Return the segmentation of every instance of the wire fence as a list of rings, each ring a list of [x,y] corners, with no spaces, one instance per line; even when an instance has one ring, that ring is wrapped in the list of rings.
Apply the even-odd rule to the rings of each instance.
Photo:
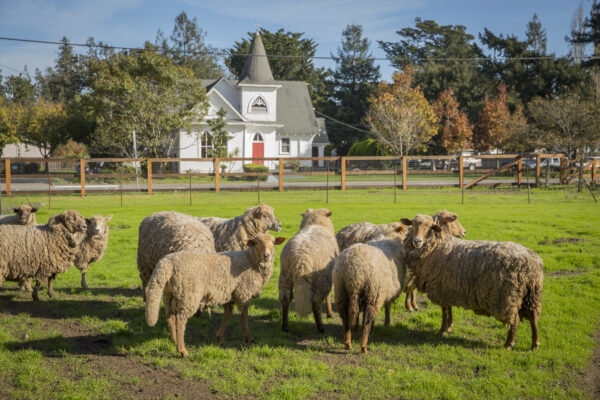
[[[260,191],[319,190],[330,191],[363,188],[387,188],[395,191],[413,188],[445,188],[452,187],[464,190],[477,186],[517,188],[581,184],[597,186],[600,163],[596,158],[585,160],[582,177],[578,161],[568,160],[563,154],[541,154],[537,153],[461,156],[403,156],[256,158],[92,158],[79,160],[66,158],[4,158],[0,160],[0,195],[9,197],[15,194],[47,194],[49,204],[53,194],[75,194],[83,197],[92,193],[121,193],[140,192],[150,195],[154,192],[189,192],[191,203],[193,191],[256,191],[260,199]]]

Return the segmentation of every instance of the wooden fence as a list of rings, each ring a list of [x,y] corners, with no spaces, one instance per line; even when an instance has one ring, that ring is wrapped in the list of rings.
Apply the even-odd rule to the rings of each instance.
[[[7,196],[11,196],[12,166],[18,163],[40,164],[44,166],[50,163],[79,163],[79,171],[70,175],[73,179],[79,178],[78,188],[81,196],[86,196],[86,164],[103,162],[108,163],[122,163],[118,173],[94,173],[93,178],[119,178],[122,186],[122,178],[145,178],[147,185],[147,192],[150,196],[153,191],[153,180],[168,177],[189,177],[191,191],[191,177],[211,177],[214,184],[210,189],[219,192],[223,189],[221,180],[225,177],[258,177],[268,175],[278,175],[278,191],[285,191],[284,181],[285,175],[326,175],[329,187],[329,176],[339,176],[339,187],[343,192],[347,187],[347,178],[351,176],[370,175],[393,175],[394,187],[400,187],[404,190],[408,189],[407,175],[415,174],[422,175],[434,174],[445,175],[457,175],[458,180],[456,186],[462,189],[471,187],[494,174],[508,171],[511,167],[515,175],[517,185],[523,184],[523,159],[535,159],[534,184],[538,187],[542,185],[542,160],[546,158],[546,186],[550,172],[549,158],[560,158],[560,183],[572,183],[578,176],[578,169],[575,161],[568,160],[563,154],[509,154],[465,156],[411,156],[311,157],[277,158],[147,158],[94,158],[75,160],[71,158],[1,158],[0,163],[4,162],[4,191]],[[268,173],[240,172],[208,172],[166,173],[154,170],[153,165],[157,163],[162,164],[184,162],[197,162],[210,163],[213,171],[219,171],[221,163],[234,162],[258,162],[270,161],[278,162],[277,169]],[[308,161],[312,164],[322,162],[326,165],[309,172],[284,171],[284,163],[290,161]],[[450,169],[415,170],[408,167],[412,159],[421,163],[430,159],[430,165],[435,165],[435,161],[442,162],[449,166],[451,161],[456,163],[456,168]],[[474,171],[465,170],[465,159],[471,160],[476,159],[482,160],[493,159],[503,163],[491,169],[478,168]],[[387,169],[375,170],[347,170],[350,162],[367,161],[385,163]],[[591,178],[592,182],[597,182],[597,170],[600,166],[597,160],[590,160],[585,166],[585,178]],[[47,179],[49,193],[51,177],[50,169],[46,168],[47,172],[41,174],[38,167],[38,173],[18,175],[21,177]],[[145,175],[141,173],[123,173],[123,163],[136,164],[145,169]],[[474,173],[481,175],[469,182],[465,182],[465,177]],[[395,184],[397,174],[400,179],[399,185]]]

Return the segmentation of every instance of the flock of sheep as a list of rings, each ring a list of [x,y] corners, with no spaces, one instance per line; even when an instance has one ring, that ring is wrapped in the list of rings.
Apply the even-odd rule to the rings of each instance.
[[[361,350],[366,353],[369,333],[381,308],[385,308],[385,325],[389,325],[391,305],[402,293],[406,293],[405,307],[411,311],[416,310],[415,288],[427,295],[430,300],[442,308],[441,335],[450,332],[453,325],[452,307],[457,306],[490,316],[509,326],[505,346],[508,350],[514,345],[516,330],[521,319],[529,319],[532,332],[532,351],[540,345],[537,323],[540,314],[543,279],[543,263],[539,256],[521,245],[511,242],[475,241],[460,239],[467,233],[453,212],[441,211],[433,216],[421,215],[388,224],[357,223],[344,227],[336,235],[328,209],[308,209],[302,216],[299,231],[285,244],[280,257],[279,296],[282,313],[282,331],[288,331],[289,306],[294,302],[295,311],[302,319],[312,312],[318,332],[324,332],[321,307],[325,301],[327,318],[333,316],[329,292],[334,289],[336,308],[343,322],[344,343],[350,350],[352,328],[357,326],[362,311]],[[187,320],[198,312],[220,306],[224,306],[224,317],[216,335],[218,342],[223,342],[225,328],[236,304],[242,316],[242,334],[246,341],[253,341],[248,326],[248,311],[251,300],[258,297],[273,273],[275,247],[287,239],[270,235],[268,231],[280,231],[282,226],[269,205],[248,208],[242,216],[229,219],[210,217],[201,218],[170,211],[156,212],[140,223],[137,262],[146,308],[146,320],[151,327],[157,323],[162,298],[170,335],[179,353],[187,357],[184,341]],[[96,216],[85,219],[75,211],[69,210],[52,217],[46,225],[35,225],[35,210],[28,205],[14,209],[16,215],[0,219],[0,281],[17,281],[25,289],[30,278],[37,280],[32,297],[38,301],[38,288],[47,282],[49,296],[53,297],[52,282],[58,273],[64,272],[74,264],[81,270],[83,287],[88,266],[102,257],[108,241],[108,217]]]

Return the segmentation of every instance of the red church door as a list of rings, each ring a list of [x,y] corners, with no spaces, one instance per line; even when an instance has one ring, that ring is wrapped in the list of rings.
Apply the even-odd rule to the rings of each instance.
[[[264,158],[264,141],[262,137],[259,133],[255,134],[255,135],[253,139],[252,148],[252,157],[255,158]],[[255,164],[259,164],[264,165],[264,161],[262,160],[253,160],[254,165]]]

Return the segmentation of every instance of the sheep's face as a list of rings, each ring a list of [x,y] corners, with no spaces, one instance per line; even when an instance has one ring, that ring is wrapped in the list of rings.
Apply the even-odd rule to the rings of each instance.
[[[419,249],[427,242],[433,240],[435,236],[442,233],[442,229],[433,219],[433,218],[427,215],[417,215],[411,220],[403,218],[401,222],[406,225],[411,225],[412,229],[408,237],[413,247]]]
[[[274,214],[274,208],[264,203],[259,206],[252,209],[253,216],[256,220],[260,221],[259,225],[267,230],[270,230],[278,232],[283,228],[281,223]]]
[[[279,237],[275,238],[271,235],[267,233],[263,233],[265,234],[260,234],[246,243],[248,247],[253,247],[258,259],[262,262],[272,262],[275,257],[275,253],[274,246],[283,243],[285,240],[285,238]]]
[[[100,235],[104,235],[108,231],[108,227],[107,223],[112,217],[112,215],[107,217],[103,217],[102,215],[96,215],[86,219],[87,229],[87,235],[88,237]]]
[[[51,224],[62,224],[66,228],[68,232],[72,233],[81,232],[87,232],[87,226],[86,221],[76,210],[67,210],[62,213],[58,215],[52,217],[49,222]]]
[[[17,216],[17,220],[19,224],[24,225],[29,225],[33,223],[33,219],[35,218],[35,214],[38,210],[37,208],[27,205],[22,205],[13,209],[13,211]]]
[[[434,221],[438,223],[443,229],[445,233],[453,236],[459,238],[463,238],[466,234],[466,230],[458,220],[457,215],[451,212],[443,210],[436,213],[433,217]]]

